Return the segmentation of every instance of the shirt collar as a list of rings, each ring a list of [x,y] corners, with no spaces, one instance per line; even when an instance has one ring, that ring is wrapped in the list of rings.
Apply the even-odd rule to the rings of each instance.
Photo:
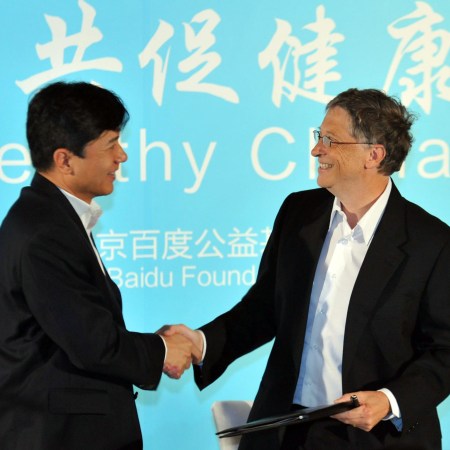
[[[370,243],[387,204],[392,187],[392,182],[389,177],[388,183],[384,191],[380,196],[359,221],[352,231],[353,237],[361,236],[364,242],[368,245]],[[341,207],[341,203],[339,199],[335,197],[329,223],[329,229],[330,229],[336,214],[344,215]]]
[[[97,222],[102,213],[102,210],[99,204],[94,200],[89,204],[80,199],[79,198],[60,188],[61,192],[63,193],[70,203],[76,212],[80,219],[87,233],[89,234]]]

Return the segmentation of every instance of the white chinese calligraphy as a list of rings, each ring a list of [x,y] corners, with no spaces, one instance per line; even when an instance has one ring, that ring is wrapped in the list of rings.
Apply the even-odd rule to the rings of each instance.
[[[67,26],[65,21],[59,17],[45,15],[45,18],[50,28],[52,35],[52,40],[48,43],[36,45],[36,49],[39,59],[49,59],[51,64],[52,68],[21,81],[15,82],[24,93],[29,93],[36,88],[45,83],[68,74],[81,71],[94,69],[119,72],[122,72],[122,63],[117,58],[107,57],[90,60],[83,60],[87,48],[93,44],[101,41],[103,37],[102,33],[98,28],[93,26],[93,24],[96,13],[95,9],[84,0],[79,0],[78,3],[83,15],[81,28],[80,32],[67,36]],[[72,61],[68,63],[64,62],[65,50],[70,47],[76,48]]]
[[[220,22],[220,16],[214,11],[209,9],[196,14],[191,21],[193,23],[206,23],[196,34],[191,24],[184,23],[186,40],[186,47],[188,51],[192,52],[190,56],[179,63],[178,67],[184,73],[188,73],[201,66],[201,68],[188,79],[177,83],[177,89],[181,91],[198,92],[207,93],[216,96],[233,103],[239,103],[239,98],[236,92],[232,88],[211,83],[202,82],[204,78],[220,65],[221,61],[221,56],[216,52],[205,53],[215,42],[215,37],[212,32]]]
[[[239,103],[239,97],[235,90],[230,87],[203,81],[206,77],[220,65],[222,59],[219,53],[208,50],[217,42],[213,32],[221,20],[219,15],[212,9],[207,9],[196,14],[189,23],[184,23],[185,35],[185,45],[190,54],[187,58],[179,62],[178,67],[182,73],[194,73],[187,79],[176,83],[177,91],[203,93],[215,96],[232,103]],[[170,57],[170,47],[166,50],[164,58],[158,53],[162,48],[174,35],[173,25],[161,20],[155,33],[139,56],[139,63],[141,68],[146,67],[152,60],[154,63],[152,95],[159,106],[163,105],[164,89]],[[196,32],[193,27],[197,24],[201,24],[200,30]]]
[[[318,6],[316,12],[316,21],[305,26],[304,28],[313,32],[317,35],[315,40],[304,44],[296,37],[291,35],[292,28],[289,22],[280,19],[276,19],[277,29],[269,44],[259,55],[259,65],[263,70],[271,63],[274,73],[272,101],[279,108],[284,95],[292,102],[299,96],[323,103],[327,102],[333,97],[326,94],[325,89],[327,83],[341,79],[341,73],[331,70],[338,64],[333,58],[337,53],[334,45],[345,40],[342,34],[333,32],[335,28],[335,24],[333,20],[325,17],[325,10],[324,6]],[[288,70],[292,71],[293,80],[288,82],[287,75]],[[305,69],[301,71],[300,62],[304,63]],[[281,54],[286,54],[282,60]],[[288,50],[283,50],[286,45]]]
[[[159,27],[144,49],[139,55],[139,64],[141,68],[145,67],[152,61],[154,61],[153,79],[152,96],[160,107],[163,101],[164,89],[170,54],[170,47],[166,53],[164,59],[158,54],[158,50],[174,35],[174,29],[170,24],[160,19]]]
[[[443,21],[443,17],[438,14],[425,2],[419,1],[416,4],[416,10],[409,14],[398,19],[388,26],[388,30],[392,37],[400,41],[399,45],[393,59],[384,85],[384,90],[389,91],[402,61],[408,57],[413,65],[406,69],[407,76],[400,77],[398,83],[405,88],[401,95],[401,100],[407,107],[415,100],[428,115],[431,111],[432,103],[432,89],[435,84],[439,97],[450,102],[450,87],[447,83],[450,79],[450,66],[444,64],[450,49],[450,32],[443,29],[435,29],[436,25]]]

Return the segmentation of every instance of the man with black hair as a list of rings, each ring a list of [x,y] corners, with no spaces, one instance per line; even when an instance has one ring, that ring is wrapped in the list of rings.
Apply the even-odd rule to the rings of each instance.
[[[102,210],[93,198],[112,193],[117,170],[128,159],[119,141],[120,133],[128,119],[128,113],[120,98],[110,91],[87,83],[69,83],[59,82],[46,86],[34,96],[29,104],[27,120],[27,135],[32,161],[36,171],[30,187],[25,187],[1,224],[0,235],[0,449],[8,450],[142,450],[142,439],[135,403],[134,384],[143,389],[156,389],[164,369],[177,379],[190,364],[191,354],[197,351],[188,339],[181,336],[165,337],[152,333],[137,333],[126,330],[122,314],[122,302],[119,290],[106,271],[93,241],[91,232]]]

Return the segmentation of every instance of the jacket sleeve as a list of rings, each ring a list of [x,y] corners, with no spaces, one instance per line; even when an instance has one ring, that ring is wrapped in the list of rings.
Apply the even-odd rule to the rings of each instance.
[[[386,385],[394,394],[401,411],[404,431],[409,431],[418,425],[421,416],[434,413],[436,406],[444,400],[450,394],[450,278],[449,274],[450,260],[450,240],[447,239],[437,257],[423,293],[420,308],[418,312],[417,323],[413,338],[416,343],[416,357],[407,364],[399,377],[393,380]],[[396,345],[394,341],[391,345]]]
[[[202,367],[194,367],[196,383],[201,390],[219,378],[229,365],[239,357],[252,351],[273,339],[276,333],[277,324],[275,302],[276,280],[278,249],[278,243],[286,212],[288,208],[290,198],[288,196],[277,215],[272,232],[262,256],[257,278],[255,283],[241,300],[230,310],[200,328],[204,332],[207,343],[207,348],[205,358]]]
[[[98,374],[122,379],[145,388],[156,388],[161,377],[165,351],[164,344],[159,336],[152,333],[135,333],[126,330],[122,316],[120,294],[116,285],[102,272],[88,240],[80,233],[75,233],[61,226],[56,226],[50,229],[39,228],[23,245],[18,264],[18,274],[23,291],[23,296],[34,318],[47,336],[60,348],[64,351],[74,366],[80,369]]]

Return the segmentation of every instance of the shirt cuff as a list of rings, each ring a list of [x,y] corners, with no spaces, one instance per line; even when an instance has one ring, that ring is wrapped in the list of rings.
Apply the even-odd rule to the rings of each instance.
[[[402,431],[403,425],[401,417],[401,414],[397,400],[393,394],[390,390],[386,388],[381,388],[383,389],[379,389],[379,392],[383,392],[388,398],[390,405],[391,413],[382,419],[384,421],[390,420],[394,425],[398,431]]]
[[[201,362],[197,365],[201,366],[205,357],[207,344],[206,342],[206,338],[202,330],[195,330],[197,331],[201,334],[203,342],[203,348]]]
[[[401,418],[401,415],[399,407],[394,395],[393,394],[390,390],[386,388],[381,388],[383,389],[379,389],[379,392],[383,392],[388,398],[390,404],[391,412],[391,413],[386,416],[383,420],[388,420],[394,417],[399,418]]]
[[[161,335],[158,334],[161,338],[164,344],[165,349],[164,362],[164,364],[166,359],[167,353],[167,347],[166,343],[164,339]]]

